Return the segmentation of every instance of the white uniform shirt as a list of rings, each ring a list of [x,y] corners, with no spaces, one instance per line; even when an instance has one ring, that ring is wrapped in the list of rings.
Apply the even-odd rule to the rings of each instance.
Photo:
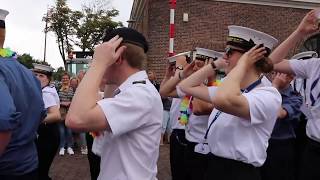
[[[180,114],[180,109],[181,99],[179,98],[174,98],[173,97],[171,106],[170,111],[170,120],[172,124],[172,129],[185,129],[185,126],[180,124],[179,122],[179,118],[181,113]]]
[[[202,142],[203,138],[205,135],[207,128],[209,115],[203,115],[199,116],[195,115],[192,113],[189,118],[188,124],[186,125],[185,132],[186,139],[191,142],[199,143]]]
[[[320,77],[320,59],[314,58],[306,60],[300,61],[302,60],[290,60],[289,62],[292,69],[298,78],[302,78],[307,79],[306,90],[306,98],[305,96],[307,105],[308,103],[308,108],[309,113],[306,114],[306,115],[308,119],[306,129],[307,136],[312,139],[318,142],[320,142],[320,98],[317,97],[320,93],[320,79],[319,81],[315,87],[313,88],[312,92],[310,92],[312,84]],[[310,93],[312,93],[315,100],[315,104],[311,107]]]
[[[192,113],[189,117],[187,125],[185,127],[185,135],[187,140],[191,142],[199,143],[202,142],[203,138],[205,135],[207,128],[208,120],[209,116],[207,115],[197,116]],[[180,98],[183,98],[186,94],[181,90],[179,86],[176,86],[177,94]]]
[[[98,104],[102,109],[104,113],[112,131],[104,135],[105,139],[103,142],[103,146],[101,154],[101,168],[98,180],[152,180],[156,179],[157,169],[157,163],[159,152],[159,148],[163,115],[163,107],[160,95],[149,80],[145,71],[141,71],[132,75],[124,82],[119,87],[120,93],[113,98],[107,98],[99,101]],[[145,81],[147,84],[139,83],[133,83],[139,81]]]
[[[209,131],[207,141],[209,145],[211,153],[217,156],[235,160],[254,165],[254,166],[258,167],[262,166],[267,156],[266,152],[268,145],[268,141],[271,136],[272,131],[277,118],[278,112],[281,106],[281,96],[279,92],[266,81],[262,79],[262,83],[248,93],[243,94],[246,98],[249,104],[251,120],[244,119],[239,117],[224,113],[221,113],[217,120],[214,122]],[[208,127],[219,110],[214,109],[209,118]],[[217,87],[208,87],[209,93],[211,99],[214,95]]]
[[[50,107],[58,105],[60,106],[60,103],[59,96],[55,88],[56,87],[54,87],[47,86],[42,89],[43,99],[44,105],[46,109]]]

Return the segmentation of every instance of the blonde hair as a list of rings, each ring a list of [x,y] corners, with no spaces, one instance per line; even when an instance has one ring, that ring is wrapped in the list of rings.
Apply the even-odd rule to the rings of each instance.
[[[132,44],[126,43],[121,44],[124,45],[127,47],[123,53],[122,56],[128,63],[131,67],[139,69],[143,69],[145,63],[147,58],[146,54],[144,51],[144,49],[138,46]]]

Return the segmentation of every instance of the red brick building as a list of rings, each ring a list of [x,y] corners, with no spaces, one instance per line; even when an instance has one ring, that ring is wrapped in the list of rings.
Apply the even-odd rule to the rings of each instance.
[[[227,25],[237,25],[249,27],[272,35],[282,41],[293,31],[300,21],[309,10],[320,6],[320,0],[177,0],[175,15],[175,32],[174,51],[177,53],[190,50],[196,47],[207,48],[223,52],[225,44],[228,30]],[[129,22],[129,27],[135,28],[146,36],[150,45],[150,50],[148,53],[148,69],[155,70],[159,77],[163,75],[166,61],[165,60],[168,55],[169,43],[169,15],[170,7],[169,0],[134,0],[131,15]],[[316,41],[310,45],[313,49],[319,47],[320,42]],[[188,15],[188,20],[184,22],[183,17],[184,12]]]

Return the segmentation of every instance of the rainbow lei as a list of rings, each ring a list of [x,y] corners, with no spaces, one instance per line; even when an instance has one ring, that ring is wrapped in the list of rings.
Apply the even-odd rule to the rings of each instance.
[[[214,80],[216,81],[212,81],[207,84],[208,88],[210,86],[218,86],[223,82],[220,80]]]
[[[4,58],[9,58],[14,56],[17,54],[13,51],[9,49],[11,48],[0,48],[0,56]]]
[[[191,100],[192,102],[192,96],[188,96],[188,95],[184,97],[181,102],[180,107],[180,114],[181,112],[179,119],[179,123],[182,125],[186,125],[188,123],[189,117],[192,111],[192,105]]]

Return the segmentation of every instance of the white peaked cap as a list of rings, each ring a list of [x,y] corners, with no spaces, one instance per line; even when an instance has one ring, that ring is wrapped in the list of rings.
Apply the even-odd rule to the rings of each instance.
[[[223,53],[212,50],[207,49],[203,48],[197,48],[199,47],[195,48],[196,50],[196,54],[198,55],[202,55],[213,58],[221,58],[223,55]]]
[[[54,68],[50,67],[51,66],[41,64],[33,63],[34,69],[33,68],[34,71],[38,70],[46,72],[53,72]]]
[[[6,17],[9,13],[7,10],[1,9],[0,10],[0,20],[3,20],[4,21]]]
[[[305,51],[307,52],[302,52],[297,54],[290,58],[292,59],[296,59],[300,60],[298,59],[312,58],[316,58],[318,57],[318,53],[314,51]]]
[[[275,47],[278,42],[278,40],[272,36],[262,32],[252,29],[246,27],[231,25],[232,26],[228,26],[229,32],[229,36],[241,38],[247,41],[250,41],[250,39],[257,45],[262,44],[266,47],[267,47],[271,50]]]
[[[188,52],[183,52],[175,55],[168,58],[169,63],[171,63],[176,62],[177,57],[183,56],[187,56],[190,57],[192,52],[193,51],[186,51]]]

